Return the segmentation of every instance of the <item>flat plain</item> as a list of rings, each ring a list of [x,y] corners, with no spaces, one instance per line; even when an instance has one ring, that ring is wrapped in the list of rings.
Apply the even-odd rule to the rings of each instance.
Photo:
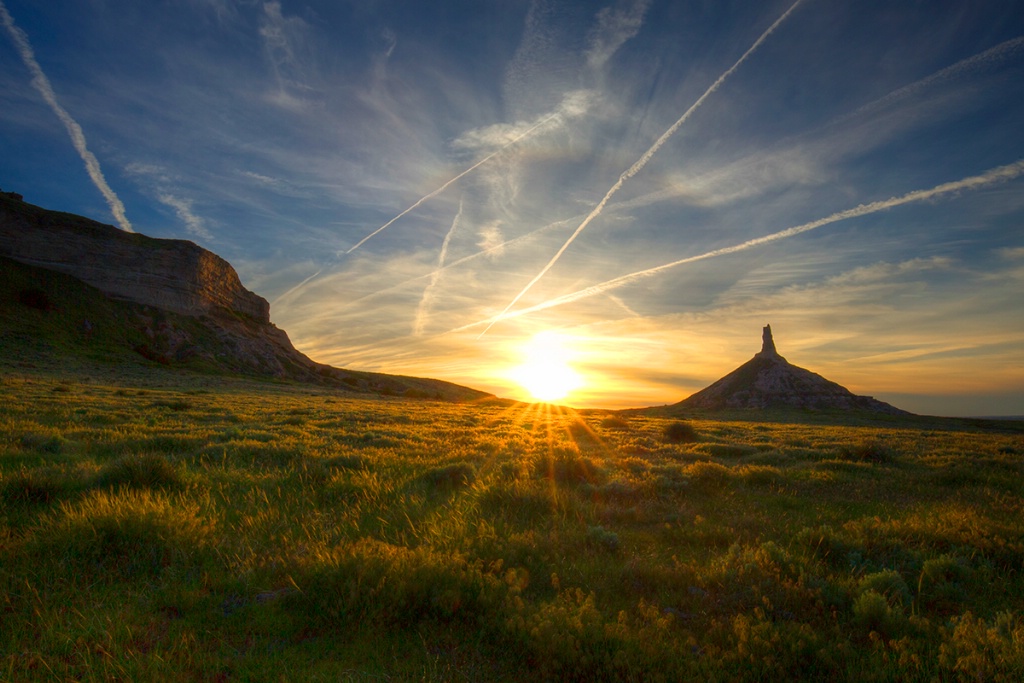
[[[1017,681],[1024,673],[1024,437],[1020,424],[938,420],[856,425],[678,419],[491,401],[459,403],[351,397],[310,387],[151,370],[123,375],[11,371],[0,379],[0,680],[324,680],[340,681],[457,680],[914,680]]]

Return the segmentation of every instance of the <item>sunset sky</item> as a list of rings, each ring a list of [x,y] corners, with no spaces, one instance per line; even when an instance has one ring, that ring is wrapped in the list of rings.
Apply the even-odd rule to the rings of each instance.
[[[762,325],[771,322],[779,352],[792,363],[910,411],[943,415],[1024,415],[1024,2],[1013,0],[746,0],[742,1],[388,0],[0,0],[0,187],[43,207],[76,213],[156,237],[190,239],[229,260],[247,287],[271,301],[271,317],[309,357],[341,367],[440,378],[514,398],[528,398],[513,374],[533,350],[573,372],[578,385],[563,401],[578,407],[635,407],[677,402],[735,368],[760,349]]]

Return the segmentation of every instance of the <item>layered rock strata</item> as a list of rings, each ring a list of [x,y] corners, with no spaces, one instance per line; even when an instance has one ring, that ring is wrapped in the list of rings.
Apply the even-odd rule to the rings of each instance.
[[[153,238],[121,230],[83,217],[46,210],[18,200],[12,192],[0,196],[0,255],[27,264],[69,274],[113,297],[153,306],[177,313],[195,316],[226,309],[264,323],[269,323],[269,302],[244,288],[235,271],[227,261],[189,241]]]

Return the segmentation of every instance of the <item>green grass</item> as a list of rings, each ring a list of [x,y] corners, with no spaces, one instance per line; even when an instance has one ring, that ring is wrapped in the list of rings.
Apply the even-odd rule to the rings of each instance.
[[[1024,451],[1020,432],[957,422],[874,426],[688,420],[682,440],[672,419],[630,414],[629,418],[495,402],[464,404],[351,398],[322,389],[185,375],[159,369],[126,377],[5,373],[0,380],[0,643],[0,680],[624,680],[1019,680],[1024,672]]]

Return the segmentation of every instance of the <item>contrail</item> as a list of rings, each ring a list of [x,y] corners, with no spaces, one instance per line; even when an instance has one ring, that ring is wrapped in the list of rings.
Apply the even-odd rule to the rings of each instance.
[[[453,220],[452,224],[443,241],[439,255],[437,268],[430,274],[430,281],[424,290],[421,300],[417,309],[413,327],[413,336],[422,337],[427,311],[433,298],[433,291],[439,280],[444,267],[450,242],[461,220],[463,209],[463,201],[460,200],[459,209]]]
[[[796,0],[751,46],[744,54],[707,89],[674,124],[661,135],[657,140],[630,168],[623,172],[607,193],[542,269],[512,300],[497,318],[499,320],[548,272],[577,237],[603,210],[611,197],[621,189],[626,181],[636,175],[668,140],[724,81],[735,72],[742,63],[747,60],[803,0]],[[488,332],[493,323],[481,333],[481,337]]]
[[[441,193],[453,184],[485,163],[506,149],[527,137],[536,130],[561,114],[561,110],[556,112],[543,119],[467,169],[454,177],[435,190],[421,198],[409,207],[383,225],[372,232],[346,251],[345,254],[350,254],[370,239],[384,230],[398,220],[417,208],[425,202]]]
[[[875,213],[906,204],[924,201],[964,190],[972,190],[1017,178],[1024,174],[1024,158],[1014,163],[994,168],[978,175],[938,185],[930,189],[913,191],[903,195],[865,204],[829,215],[820,219],[737,244],[624,275],[547,301],[533,306],[472,323],[450,330],[449,333],[461,331],[482,325],[488,325],[581,300],[636,282],[682,265],[738,252],[798,235],[837,222]]]
[[[324,268],[321,268],[313,274],[305,279],[301,282],[279,296],[271,303],[272,306],[277,304],[287,297],[306,285],[309,282],[318,276],[323,272]]]
[[[85,137],[81,127],[59,103],[51,84],[35,57],[27,36],[14,22],[2,0],[0,0],[0,19],[6,28],[22,60],[32,75],[31,84],[40,94],[64,125],[76,150],[84,163],[89,176],[94,184],[104,196],[112,213],[123,231],[134,232],[125,214],[124,205],[106,182],[97,159],[87,148]]]

